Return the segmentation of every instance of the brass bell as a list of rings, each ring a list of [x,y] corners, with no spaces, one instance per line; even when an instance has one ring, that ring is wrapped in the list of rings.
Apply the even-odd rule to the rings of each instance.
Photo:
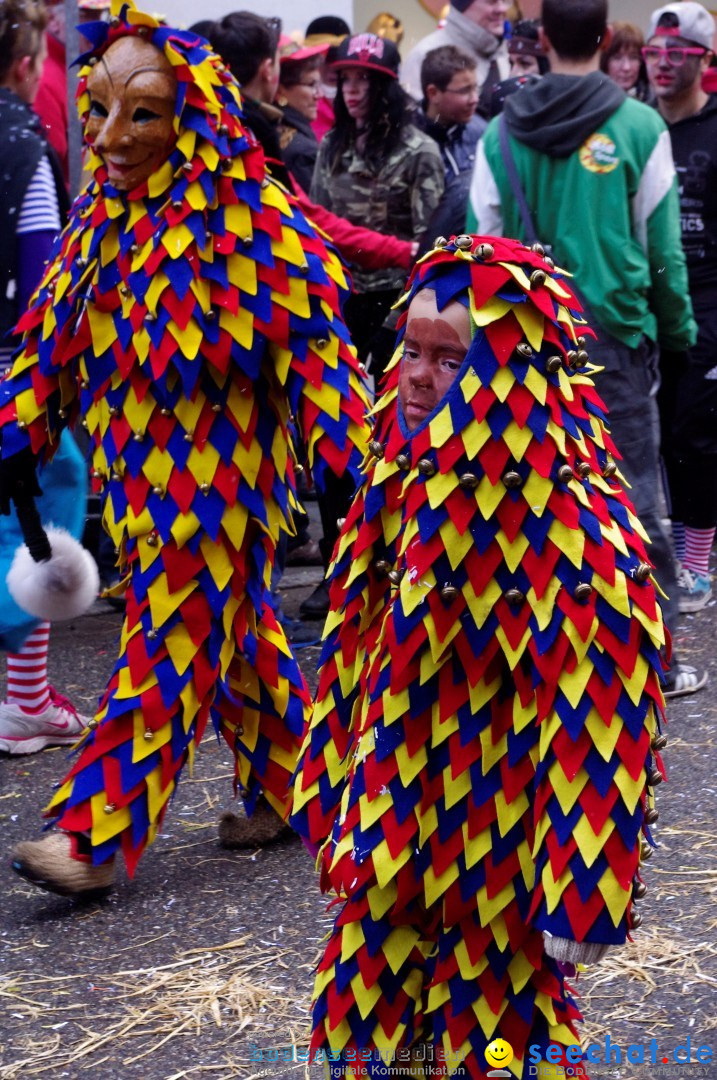
[[[442,599],[451,602],[459,595],[459,589],[455,586],[451,584],[446,584],[441,588],[440,593]]]
[[[193,431],[188,431],[184,433],[183,440],[185,441],[192,442],[194,438],[194,431],[192,430]]]
[[[128,298],[132,296],[131,289],[125,285],[121,286],[119,291],[123,297]]]
[[[150,729],[146,729],[144,733],[144,740],[148,742],[153,741],[154,737],[154,732]]]
[[[375,458],[379,459],[383,458],[384,454],[384,447],[379,441],[375,440],[371,440],[368,445],[368,449]]]
[[[217,127],[217,134],[221,136],[227,136],[229,133],[229,129],[227,125],[221,122]]]
[[[114,481],[118,481],[122,479],[122,474],[116,471],[113,471],[111,475],[111,479]]]
[[[630,925],[631,929],[638,929],[642,923],[643,920],[640,912],[633,908],[630,914]]]
[[[103,475],[100,471],[96,469],[92,469],[91,474],[91,476],[95,479],[102,479]]]
[[[156,321],[157,317],[155,313],[148,311],[145,316],[145,322],[152,322]]]
[[[659,818],[659,812],[656,807],[651,807],[646,810],[644,817],[644,822],[649,825],[655,824]]]
[[[167,416],[171,415],[171,410],[165,407],[160,409],[160,412],[162,416]]]
[[[602,471],[602,475],[606,478],[610,478],[617,473],[617,466],[615,462],[611,461],[606,463]]]
[[[583,478],[587,478],[590,474],[592,470],[591,465],[587,462],[582,462],[577,465],[576,472]]]
[[[436,472],[436,468],[434,464],[430,459],[423,458],[418,461],[417,466],[418,472],[427,477],[433,476]]]
[[[471,236],[466,234],[461,234],[456,236],[454,242],[456,247],[460,250],[464,250],[468,251],[471,249],[473,241]]]
[[[385,576],[390,569],[391,565],[387,560],[383,559],[375,560],[374,567],[375,571],[381,576]]]
[[[90,383],[88,379],[84,378],[83,380],[82,378],[80,385],[82,390],[89,389]]]
[[[77,256],[75,260],[77,266],[81,269],[86,268],[89,264],[89,260],[82,256]]]
[[[519,473],[514,470],[509,470],[502,476],[502,481],[506,488],[512,489],[520,487],[522,483],[522,478]]]
[[[464,473],[459,478],[459,485],[464,488],[472,490],[476,488],[479,484],[479,479],[475,474],[469,473]]]
[[[576,350],[569,350],[566,355],[566,359],[569,367],[572,369],[576,366],[577,358],[578,354]]]
[[[141,249],[140,245],[133,243],[130,248],[130,253],[134,256],[140,253]]]
[[[580,348],[584,348],[587,342],[586,336],[581,335],[577,337],[577,343]]]
[[[442,248],[447,246],[448,242],[446,237],[440,234],[434,241],[434,248]]]
[[[346,518],[344,517],[340,517],[336,519],[336,525],[339,530],[341,530],[346,522]]]
[[[213,412],[218,413],[222,411],[223,407],[221,402],[216,402],[212,404],[211,408]]]
[[[405,471],[409,471],[411,467],[411,461],[409,456],[405,454],[398,454],[395,460],[397,465],[401,470]]]
[[[112,803],[104,804],[104,813],[109,815],[115,812],[116,808],[116,804]]]
[[[158,546],[158,539],[156,533],[152,532],[147,537],[147,545],[153,547]]]
[[[310,268],[308,262],[304,262],[298,265],[298,269],[301,274],[308,274]]]
[[[25,430],[27,429],[27,425],[26,421],[18,420],[16,425],[19,430]]]
[[[316,342],[317,349],[322,350],[326,348],[329,343],[328,339],[323,338],[319,338]]]
[[[304,471],[304,466],[297,462],[294,466],[294,471],[296,475],[302,474],[305,470]]]
[[[545,256],[545,250],[542,244],[537,241],[531,245],[530,250],[539,255],[540,256]]]
[[[516,347],[516,351],[522,356],[527,358],[531,358],[533,356],[534,352],[532,348],[528,343],[524,342],[519,342]]]
[[[394,569],[389,571],[387,576],[391,582],[395,585],[399,586],[402,580],[405,570]]]
[[[229,172],[232,168],[232,161],[227,158],[223,158],[220,163],[220,167],[223,172]]]
[[[244,727],[240,725],[236,727],[236,731],[238,736],[243,736],[244,734]]]
[[[516,606],[523,603],[525,599],[524,594],[518,589],[513,587],[507,590],[504,595],[505,599],[509,605]]]
[[[66,418],[68,414],[67,415],[67,410],[61,407],[58,411],[58,417],[62,419]]]
[[[211,308],[204,312],[204,317],[207,321],[211,322],[216,319],[216,311]]]
[[[142,442],[144,438],[144,432],[138,429],[133,435],[133,441]]]
[[[155,628],[151,628],[147,633],[147,637],[151,640],[155,640],[158,636],[157,631]]]
[[[589,355],[585,349],[579,349],[577,353],[576,358],[575,365],[581,367],[586,365],[589,361]]]
[[[546,369],[551,373],[557,372],[562,366],[562,357],[555,355],[548,358],[546,362]]]
[[[183,200],[179,199],[176,199],[171,202],[172,208],[176,211],[181,211],[183,207]]]
[[[644,898],[647,892],[647,886],[643,881],[636,880],[633,884],[632,894],[633,900],[639,901]]]
[[[494,246],[488,243],[480,243],[473,253],[483,259],[490,259],[494,254]]]
[[[98,62],[99,58],[96,56],[93,56],[89,57],[87,62],[89,66],[94,67]]]
[[[89,729],[94,730],[99,727],[100,721],[94,718],[89,721],[87,725]]]
[[[643,862],[647,862],[652,858],[653,850],[652,846],[645,840],[640,843],[640,860]]]
[[[653,766],[647,776],[647,782],[650,786],[654,787],[663,782],[663,775],[657,766]]]
[[[199,484],[199,489],[205,496],[209,493],[211,489],[211,485],[206,481]]]
[[[248,236],[243,237],[242,242],[244,246],[249,246],[252,244],[253,238],[252,236],[248,235]]]
[[[193,162],[189,161],[185,161],[181,167],[183,171],[187,173],[191,173],[193,169]]]
[[[165,493],[164,489],[161,485],[157,485],[152,488],[154,494],[160,497],[163,497]]]
[[[651,749],[655,752],[660,752],[667,746],[668,740],[666,735],[660,734],[653,739],[651,743]]]
[[[557,477],[559,481],[566,484],[574,478],[573,470],[567,463],[558,468]]]
[[[543,269],[535,269],[530,275],[530,285],[531,289],[535,289],[543,285],[548,277]]]
[[[555,264],[554,260],[550,257],[546,255],[544,258],[544,260],[549,269],[552,270],[555,268]]]
[[[110,406],[109,410],[109,414],[112,418],[121,415],[121,409],[117,406]]]
[[[645,582],[650,576],[652,572],[652,567],[647,562],[641,562],[636,569],[634,573],[634,576],[637,581],[641,583]]]
[[[573,594],[574,598],[579,602],[584,602],[592,595],[593,587],[588,583],[581,582],[575,587]]]

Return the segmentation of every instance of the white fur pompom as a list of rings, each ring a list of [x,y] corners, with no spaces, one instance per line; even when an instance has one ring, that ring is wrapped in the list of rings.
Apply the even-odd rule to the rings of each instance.
[[[86,612],[97,597],[99,586],[99,575],[94,559],[65,529],[49,528],[46,532],[52,551],[52,556],[48,561],[35,562],[25,544],[18,548],[6,578],[9,592],[20,608],[37,618],[52,622],[74,618]]]

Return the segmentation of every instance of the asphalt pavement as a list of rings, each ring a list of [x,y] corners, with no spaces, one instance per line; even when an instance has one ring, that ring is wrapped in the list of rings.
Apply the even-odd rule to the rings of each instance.
[[[227,853],[217,844],[217,819],[233,802],[231,754],[207,732],[192,775],[183,778],[161,834],[130,883],[122,871],[116,892],[102,903],[78,904],[39,892],[12,874],[8,858],[15,842],[39,834],[41,809],[67,765],[65,749],[18,758],[0,756],[2,930],[0,938],[0,1078],[146,1078],[152,1080],[318,1077],[304,1063],[313,968],[332,917],[319,890],[311,858],[295,837],[263,850]],[[591,1065],[591,1079],[654,1080],[661,1076],[717,1077],[717,1064],[675,1065],[672,1052],[690,1038],[693,1061],[697,1047],[708,1045],[717,1053],[717,800],[715,777],[717,730],[717,604],[682,620],[676,639],[686,661],[709,668],[711,683],[702,693],[672,702],[669,711],[668,783],[659,788],[659,847],[647,868],[649,892],[642,904],[645,919],[631,946],[615,951],[576,983],[586,1018],[585,1039],[621,1046],[621,1063]],[[83,711],[91,713],[115,658],[121,617],[101,601],[82,619],[52,628],[50,663],[52,682]],[[286,612],[291,615],[321,576],[319,568],[288,570],[283,585]],[[627,1047],[651,1045],[658,1049],[657,1065],[627,1062]],[[318,648],[304,648],[299,655],[308,680],[314,684]]]

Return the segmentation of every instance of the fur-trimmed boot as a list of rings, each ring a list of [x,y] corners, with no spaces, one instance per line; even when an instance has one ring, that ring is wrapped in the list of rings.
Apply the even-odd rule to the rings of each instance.
[[[242,849],[266,846],[292,833],[291,827],[281,819],[275,810],[263,799],[259,799],[251,816],[240,816],[230,811],[223,813],[219,821],[219,842],[221,847],[229,849]]]
[[[74,856],[73,851],[76,847],[76,839],[66,832],[57,831],[49,834],[41,840],[20,842],[14,849],[12,867],[16,873],[39,888],[63,896],[79,899],[98,899],[110,893],[114,883],[115,870],[114,858],[100,865],[93,865],[90,861]]]

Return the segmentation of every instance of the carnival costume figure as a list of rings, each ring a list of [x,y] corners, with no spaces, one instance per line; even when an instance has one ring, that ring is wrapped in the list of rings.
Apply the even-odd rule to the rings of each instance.
[[[662,619],[640,524],[623,487],[602,404],[593,386],[579,306],[568,283],[543,255],[512,240],[459,236],[422,259],[410,278],[385,394],[380,401],[363,483],[342,529],[331,573],[331,611],[327,620],[315,709],[295,779],[292,823],[319,851],[322,886],[343,901],[315,977],[313,1051],[332,1057],[331,1076],[384,1075],[386,1057],[444,1058],[446,1073],[482,1079],[491,1065],[485,1054],[497,1038],[512,1047],[511,1076],[526,1077],[530,1060],[544,1059],[551,1042],[565,1055],[580,1017],[564,977],[571,964],[598,960],[609,945],[621,945],[641,918],[632,901],[644,893],[640,866],[651,850],[650,824],[657,819],[652,789],[662,778],[660,759]]]
[[[143,850],[155,837],[182,768],[192,756],[210,716],[236,756],[236,777],[247,811],[286,815],[289,786],[310,708],[302,675],[268,601],[269,578],[280,532],[291,532],[296,483],[291,424],[304,439],[317,486],[348,471],[358,478],[366,443],[366,396],[340,308],[350,286],[341,262],[285,191],[267,176],[261,149],[243,124],[239,86],[202,38],[159,25],[155,19],[124,3],[108,22],[82,26],[93,50],[80,59],[79,107],[93,178],[76,201],[33,302],[20,325],[25,341],[1,396],[3,469],[33,476],[35,460],[51,458],[63,428],[80,421],[89,433],[95,489],[106,492],[105,526],[120,552],[128,599],[118,661],[80,753],[47,809],[60,828],[43,841],[19,845],[14,868],[39,885],[63,893],[96,892],[111,887],[114,856],[121,850],[131,875]]]

